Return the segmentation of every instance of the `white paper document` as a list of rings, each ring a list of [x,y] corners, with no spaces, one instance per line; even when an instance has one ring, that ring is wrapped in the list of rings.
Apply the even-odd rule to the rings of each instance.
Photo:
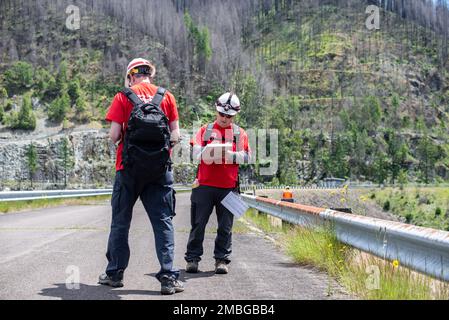
[[[225,156],[226,149],[232,151],[232,144],[224,144],[212,143],[207,145],[206,146],[202,151],[201,154],[201,158],[206,164],[210,164],[214,163],[221,164],[222,160]],[[220,162],[215,162],[218,161]]]
[[[230,192],[222,201],[223,206],[227,208],[236,218],[238,218],[242,217],[249,208],[249,206],[243,201],[239,195],[233,192]]]

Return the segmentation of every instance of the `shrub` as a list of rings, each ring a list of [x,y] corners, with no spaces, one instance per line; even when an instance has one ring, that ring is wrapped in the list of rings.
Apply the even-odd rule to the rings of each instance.
[[[23,93],[32,86],[33,82],[33,69],[32,65],[26,62],[19,61],[15,63],[8,68],[4,74],[4,81],[7,91],[11,96],[17,94]]]
[[[32,109],[31,98],[32,97],[28,94],[24,97],[23,101],[22,106],[18,114],[12,118],[13,120],[11,124],[11,128],[13,129],[34,130],[36,127],[36,118]]]
[[[389,211],[391,207],[390,201],[388,200],[386,200],[383,205],[383,210],[385,211]]]
[[[66,114],[70,107],[70,98],[67,92],[64,92],[61,96],[52,102],[48,109],[48,116],[49,120],[56,122],[61,122],[66,116]]]
[[[408,213],[405,215],[406,223],[410,224],[413,220],[413,214],[409,213]]]

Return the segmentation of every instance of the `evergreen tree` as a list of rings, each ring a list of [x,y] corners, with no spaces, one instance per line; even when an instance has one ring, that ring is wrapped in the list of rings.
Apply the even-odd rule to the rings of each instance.
[[[184,15],[184,22],[188,31],[188,36],[191,41],[193,45],[193,56],[196,61],[197,70],[204,73],[205,69],[206,62],[210,60],[212,56],[212,49],[210,43],[210,36],[209,31],[207,27],[199,28],[194,22],[190,14],[187,11]]]
[[[408,175],[407,170],[403,169],[401,169],[398,176],[398,181],[401,189],[401,191],[408,182]]]
[[[30,144],[27,149],[26,155],[27,165],[29,173],[29,177],[31,185],[31,188],[33,188],[33,177],[37,170],[37,164],[38,166],[37,159],[37,155],[36,148],[33,143],[30,143]]]
[[[36,127],[36,118],[32,109],[31,98],[30,94],[28,94],[23,97],[23,102],[20,110],[18,114],[12,114],[11,128],[13,129],[34,130]]]
[[[26,62],[20,61],[10,66],[4,73],[4,81],[7,91],[11,95],[15,95],[20,94],[31,88],[33,81],[33,69],[32,65]]]
[[[68,94],[70,97],[72,105],[73,104],[75,104],[81,95],[82,93],[80,82],[79,78],[76,78],[70,82],[68,86]]]
[[[388,157],[385,153],[381,152],[379,152],[376,156],[373,167],[374,169],[373,173],[375,181],[380,185],[384,183],[388,177],[389,158]]]
[[[5,102],[7,97],[8,97],[6,89],[2,87],[0,87],[0,123],[3,123],[4,117],[5,116],[4,103]]]
[[[433,180],[434,173],[435,167],[436,162],[439,160],[440,156],[439,148],[435,145],[430,137],[426,133],[420,140],[417,149],[417,155],[419,162],[418,168],[420,169],[421,179],[425,182],[423,183],[429,184],[431,180]]]
[[[0,87],[0,104],[4,99],[8,98],[8,93],[6,89],[2,87]]]
[[[70,147],[70,142],[65,136],[62,140],[60,150],[60,159],[64,177],[64,188],[68,187],[67,186],[67,181],[69,173],[69,171],[73,168],[75,164],[74,161],[74,157],[72,149]]]
[[[81,92],[77,99],[75,103],[76,109],[76,117],[78,120],[79,121],[86,121],[90,118],[89,117],[87,113],[87,106],[86,99],[84,93]]]
[[[35,87],[40,98],[44,101],[51,101],[55,99],[59,94],[58,89],[56,86],[56,81],[54,77],[47,70],[43,68],[37,68],[35,75]]]
[[[61,96],[53,101],[50,105],[47,112],[49,120],[59,123],[65,118],[67,113],[70,108],[70,98],[67,92],[65,90]]]

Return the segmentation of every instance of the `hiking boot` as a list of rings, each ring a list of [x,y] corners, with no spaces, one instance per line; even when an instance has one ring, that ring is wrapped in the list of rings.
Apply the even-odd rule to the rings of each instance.
[[[215,273],[218,274],[227,274],[228,272],[228,267],[226,262],[222,260],[216,260],[215,267]]]
[[[98,284],[110,286],[115,288],[122,287],[124,286],[123,281],[123,270],[116,275],[117,276],[111,277],[109,276],[105,273],[99,276],[99,279]]]
[[[184,291],[184,287],[181,281],[180,281],[168,276],[163,276],[160,281],[161,281],[161,294],[164,295],[171,295],[177,293],[183,292]]]
[[[197,273],[198,271],[198,261],[192,260],[194,261],[191,261],[187,262],[186,271],[188,273]]]

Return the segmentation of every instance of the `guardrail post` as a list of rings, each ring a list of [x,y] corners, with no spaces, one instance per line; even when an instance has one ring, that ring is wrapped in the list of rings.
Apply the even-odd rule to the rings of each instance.
[[[267,218],[271,226],[276,227],[282,228],[282,219],[277,217],[272,216],[267,214]]]

